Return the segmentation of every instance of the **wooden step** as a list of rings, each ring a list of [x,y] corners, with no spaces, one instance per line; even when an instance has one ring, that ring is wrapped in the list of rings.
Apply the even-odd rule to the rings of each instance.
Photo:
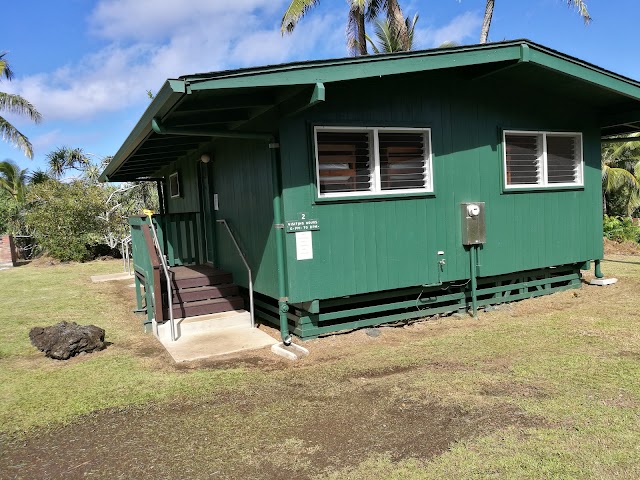
[[[175,304],[173,306],[173,312],[174,318],[182,318],[215,313],[224,312],[235,310],[239,310],[244,308],[244,300],[240,297],[225,297],[219,298]]]
[[[222,285],[197,287],[174,290],[173,301],[175,304],[180,303],[211,299],[216,298],[238,296],[238,287],[233,284],[220,284]]]
[[[171,271],[172,281],[172,287],[175,289],[179,289],[228,284],[232,283],[232,276],[230,273],[219,270],[212,269],[200,272],[194,271],[185,272],[183,271],[174,271],[175,266]]]

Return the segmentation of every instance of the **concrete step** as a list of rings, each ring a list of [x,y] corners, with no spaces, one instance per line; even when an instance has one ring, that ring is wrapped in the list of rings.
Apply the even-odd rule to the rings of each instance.
[[[205,333],[219,331],[223,329],[245,327],[250,328],[251,322],[250,313],[242,309],[219,313],[181,318],[174,318],[176,338],[180,341],[195,335],[199,335]],[[162,341],[171,341],[171,333],[169,320],[159,325],[154,321],[153,330],[155,335]]]
[[[234,353],[246,350],[260,349],[276,344],[278,341],[259,329],[248,326],[238,326],[232,327],[215,329],[179,338],[176,342],[169,339],[158,338],[176,362],[190,361]]]
[[[209,299],[183,303],[173,304],[173,314],[174,318],[184,318],[236,310],[244,308],[244,300],[238,296],[228,297]],[[164,317],[168,319],[168,312]]]

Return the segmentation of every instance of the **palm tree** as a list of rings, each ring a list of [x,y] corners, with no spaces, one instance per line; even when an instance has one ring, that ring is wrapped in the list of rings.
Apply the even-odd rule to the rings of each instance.
[[[480,38],[480,43],[486,43],[488,38],[491,23],[495,4],[495,0],[487,0],[486,3],[485,11]],[[590,14],[589,14],[586,3],[582,0],[566,0],[569,7],[575,7],[582,18],[585,24],[589,24],[591,20]]]
[[[70,169],[83,169],[91,164],[88,157],[81,148],[71,148],[64,146],[56,149],[46,155],[47,160],[49,164],[49,169],[52,175],[56,178],[61,178],[65,172]]]
[[[39,169],[34,171],[29,175],[28,180],[30,185],[35,185],[43,183],[52,179],[52,177],[49,172]]]
[[[347,32],[347,45],[352,55],[367,55],[367,51],[365,33],[365,13],[369,5],[369,0],[347,0],[349,4],[349,8],[346,34]],[[300,20],[314,7],[320,3],[320,0],[291,0],[291,3],[283,15],[281,23],[281,34],[292,33]]]
[[[28,177],[27,173],[29,169],[22,169],[14,162],[10,160],[6,160],[1,162],[0,163],[0,189],[5,191],[15,200],[20,204],[24,204],[26,189],[26,185]]]
[[[631,216],[640,205],[640,141],[635,141],[618,143],[607,143],[603,144],[601,164],[602,169],[603,201],[604,214],[607,214],[607,195],[618,194],[625,195],[624,203],[626,204],[627,215]],[[628,135],[631,137],[640,137],[640,133]]]
[[[389,25],[389,29],[403,50],[409,50],[409,31],[401,8],[397,0],[347,0],[349,8],[347,27],[347,44],[351,55],[368,55],[365,25],[366,21],[373,21],[384,9]],[[319,4],[320,0],[292,0],[283,16],[281,24],[281,30],[282,34],[293,32],[298,22],[314,7]]]
[[[368,19],[373,20],[384,9],[386,14],[386,18],[389,24],[389,30],[393,37],[397,38],[397,44],[401,47],[399,51],[407,51],[411,49],[412,38],[410,38],[409,25],[405,18],[401,8],[397,0],[370,0],[370,4],[368,14]]]
[[[36,123],[41,122],[41,115],[30,102],[18,95],[0,92],[0,111],[5,111],[11,113],[27,116]],[[0,134],[2,138],[17,147],[21,149],[28,158],[33,158],[33,148],[27,137],[19,131],[9,122],[0,115]],[[13,73],[5,57],[8,52],[0,53],[0,79],[4,78],[9,81],[13,79]]]
[[[366,38],[375,54],[384,53],[389,53],[401,51],[408,51],[413,49],[414,30],[419,17],[416,13],[411,20],[408,16],[405,20],[405,24],[407,28],[408,38],[408,43],[403,44],[399,37],[398,33],[393,30],[389,20],[385,18],[381,19],[376,19],[374,23],[374,32],[379,44],[377,46],[367,34]]]

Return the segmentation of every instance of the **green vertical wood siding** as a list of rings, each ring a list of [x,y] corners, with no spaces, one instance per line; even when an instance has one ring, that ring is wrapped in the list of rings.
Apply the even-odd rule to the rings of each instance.
[[[296,261],[295,234],[287,234],[287,254],[289,298],[291,302],[338,297],[411,286],[468,279],[470,271],[468,253],[461,244],[460,202],[486,201],[487,242],[479,252],[479,275],[487,276],[577,262],[602,257],[599,132],[594,109],[543,87],[528,91],[503,81],[494,84],[491,78],[474,82],[448,74],[422,74],[327,85],[327,102],[281,123],[281,135],[285,220],[296,219],[300,211],[320,220],[321,229],[313,233],[314,260]],[[312,133],[312,125],[349,125],[430,127],[432,131],[434,195],[415,198],[390,198],[379,200],[316,202]],[[501,129],[581,131],[584,143],[584,188],[561,191],[502,192]],[[446,262],[442,275],[438,274],[438,250],[444,251]]]
[[[175,162],[161,172],[165,178],[164,191],[167,199],[168,213],[176,213],[199,212],[200,208],[199,178],[198,173],[200,166],[198,160],[192,158]],[[168,183],[170,175],[177,171],[179,174],[179,180],[181,197],[171,198]]]
[[[275,239],[273,223],[270,153],[266,142],[242,140],[218,140],[213,146],[213,164],[212,168],[213,192],[218,194],[219,202],[219,210],[214,213],[217,219],[226,219],[235,234],[240,245],[247,256],[248,262],[253,270],[255,291],[277,298],[277,281]],[[236,250],[223,226],[218,225],[216,232],[216,254],[219,267],[232,273],[236,284],[248,287],[246,270]]]

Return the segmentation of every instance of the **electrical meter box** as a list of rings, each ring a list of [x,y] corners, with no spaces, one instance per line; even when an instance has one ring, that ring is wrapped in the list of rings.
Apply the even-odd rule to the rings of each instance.
[[[462,241],[463,245],[477,245],[486,243],[485,202],[470,202],[461,204],[462,226]]]

